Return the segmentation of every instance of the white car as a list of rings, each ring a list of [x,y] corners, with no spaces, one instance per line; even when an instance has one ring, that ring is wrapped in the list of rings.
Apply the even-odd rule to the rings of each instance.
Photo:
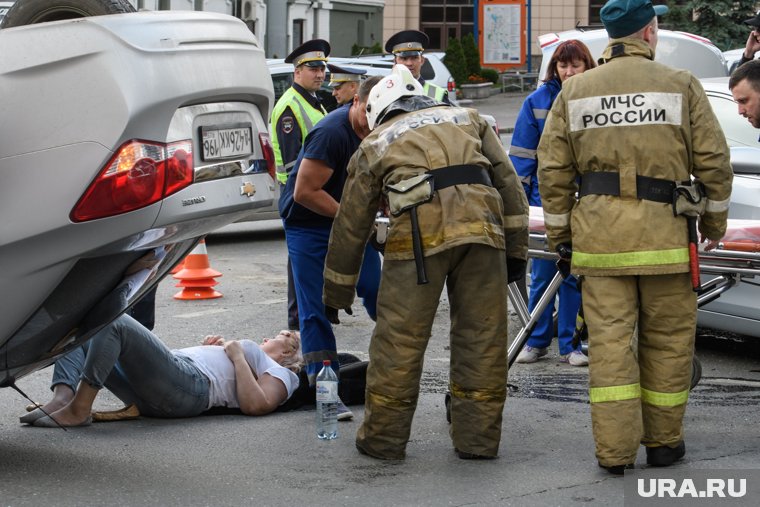
[[[658,41],[654,60],[672,67],[688,70],[698,78],[718,77],[728,75],[726,63],[722,53],[710,40],[700,36],[688,33],[659,29],[658,34]],[[539,80],[543,79],[546,74],[548,64],[558,44],[566,40],[577,39],[587,45],[594,60],[598,60],[608,42],[608,35],[606,30],[580,30],[576,29],[557,33],[550,33],[539,36],[539,42],[542,52],[542,61],[539,72]]]
[[[150,291],[203,235],[239,219],[258,206],[271,205],[274,157],[265,122],[273,103],[272,84],[267,71],[263,48],[243,22],[228,15],[179,11],[133,12],[124,6],[120,14],[60,20],[0,29],[0,156],[0,310],[0,385],[6,386],[80,345]],[[40,14],[52,3],[18,1],[14,7],[36,5]],[[125,3],[105,1],[100,6],[122,8]]]

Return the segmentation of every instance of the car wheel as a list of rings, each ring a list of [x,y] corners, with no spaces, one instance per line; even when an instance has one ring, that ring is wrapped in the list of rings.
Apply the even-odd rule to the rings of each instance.
[[[692,364],[692,370],[690,386],[690,390],[696,387],[701,378],[702,374],[702,368],[701,363],[696,355],[694,353]]]
[[[135,8],[126,0],[17,0],[8,11],[0,24],[0,28],[7,28],[45,22],[79,18],[91,16],[136,12]]]

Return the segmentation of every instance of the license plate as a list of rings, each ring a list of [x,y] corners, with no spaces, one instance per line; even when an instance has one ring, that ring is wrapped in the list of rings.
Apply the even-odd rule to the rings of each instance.
[[[252,130],[250,125],[233,125],[235,126],[201,127],[202,160],[206,161],[223,160],[248,155],[252,153]]]

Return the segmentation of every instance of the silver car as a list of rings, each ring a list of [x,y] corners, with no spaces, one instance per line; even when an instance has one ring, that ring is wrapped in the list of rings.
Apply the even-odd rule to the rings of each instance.
[[[728,143],[731,148],[731,160],[734,173],[729,218],[760,220],[760,140],[760,129],[755,128],[744,118],[737,113],[737,107],[728,88],[728,77],[700,80],[703,86]],[[698,322],[700,326],[756,337],[760,336],[760,278],[745,279],[712,302],[702,307],[698,314]],[[706,281],[709,277],[702,277]]]
[[[120,314],[151,288],[207,233],[236,220],[257,207],[271,205],[274,159],[265,121],[273,104],[273,90],[262,47],[243,22],[230,16],[209,13],[166,11],[110,15],[0,29],[0,217],[0,385],[11,385],[17,378],[47,365],[88,338]]]
[[[698,78],[727,76],[726,62],[722,53],[709,39],[690,33],[660,29],[658,33],[658,39],[655,60],[671,67],[688,70]],[[606,30],[585,30],[575,29],[558,33],[550,33],[539,36],[538,41],[542,51],[542,61],[539,73],[539,79],[543,79],[546,74],[548,64],[555,49],[561,42],[572,39],[581,40],[589,49],[594,60],[599,59],[609,40]]]

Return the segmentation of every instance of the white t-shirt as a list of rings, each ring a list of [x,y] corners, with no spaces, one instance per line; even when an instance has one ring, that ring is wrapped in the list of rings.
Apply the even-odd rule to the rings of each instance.
[[[236,382],[234,366],[221,345],[204,345],[174,350],[175,355],[191,358],[200,371],[210,379],[209,403],[208,408],[217,407],[224,407],[239,408],[239,403],[236,391]],[[287,390],[287,398],[283,402],[289,399],[299,384],[298,376],[290,370],[280,365],[259,348],[258,344],[250,340],[240,340],[246,361],[259,379],[264,374],[268,374],[282,381]]]

